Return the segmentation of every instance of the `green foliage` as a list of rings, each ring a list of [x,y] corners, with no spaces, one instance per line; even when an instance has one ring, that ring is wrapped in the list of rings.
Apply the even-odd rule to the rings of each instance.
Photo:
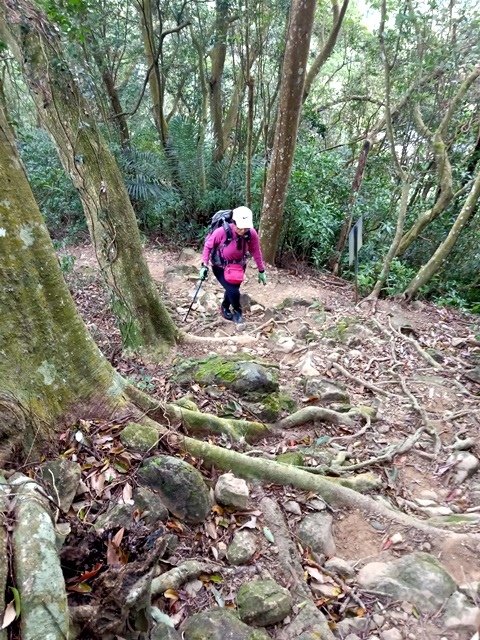
[[[75,261],[75,256],[68,254],[63,254],[59,256],[59,262],[62,273],[66,275],[72,272],[74,267]]]
[[[406,288],[415,275],[417,270],[409,266],[396,257],[392,261],[387,279],[383,289],[383,294],[389,296],[401,294]],[[372,260],[367,262],[360,261],[359,265],[358,280],[358,284],[361,295],[367,295],[373,288],[380,274],[382,264],[382,260]],[[353,273],[350,273],[350,277],[353,277]]]
[[[346,211],[349,191],[349,175],[342,169],[343,159],[340,153],[330,152],[322,153],[316,136],[309,132],[304,132],[297,148],[286,202],[283,250],[294,253],[298,258],[303,258],[318,267],[323,266],[331,254]]]
[[[86,227],[82,207],[75,188],[65,173],[57,156],[55,148],[46,133],[40,129],[32,129],[19,132],[19,148],[22,159],[25,165],[32,190],[46,223],[52,238],[72,241],[85,231]]]

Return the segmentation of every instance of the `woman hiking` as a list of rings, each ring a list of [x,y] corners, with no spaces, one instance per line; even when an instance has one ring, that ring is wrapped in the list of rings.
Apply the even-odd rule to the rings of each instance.
[[[212,270],[216,278],[225,290],[224,298],[220,310],[221,314],[226,320],[230,320],[238,324],[243,322],[242,310],[240,303],[240,286],[243,281],[247,262],[248,254],[252,255],[258,269],[258,281],[266,285],[267,280],[257,231],[253,228],[253,213],[247,206],[240,206],[232,210],[231,222],[218,228],[206,238],[202,254],[202,264],[199,274],[200,280],[205,280],[208,275],[208,265],[211,260]]]

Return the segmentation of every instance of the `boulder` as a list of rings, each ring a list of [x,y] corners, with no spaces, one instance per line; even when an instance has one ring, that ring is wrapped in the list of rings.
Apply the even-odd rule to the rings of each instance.
[[[375,562],[365,565],[358,573],[358,584],[363,588],[382,592],[394,600],[404,600],[412,603],[421,611],[427,613],[436,612],[452,594],[456,589],[455,581],[434,556],[421,552],[416,552],[387,563]]]
[[[173,380],[182,385],[190,386],[192,381],[205,386],[214,385],[226,387],[240,394],[248,394],[254,392],[270,393],[278,390],[279,386],[278,379],[279,371],[277,366],[258,363],[245,353],[226,358],[215,355],[200,360],[194,359],[188,359],[174,365],[173,372]]]
[[[144,461],[138,471],[137,477],[142,484],[155,491],[160,495],[162,501],[170,512],[177,517],[188,522],[195,523],[203,522],[210,510],[211,504],[209,489],[202,476],[193,466],[178,458],[167,456],[155,456]]]
[[[293,604],[292,597],[289,591],[277,584],[274,580],[267,579],[265,580],[256,580],[243,584],[238,591],[236,601],[240,618],[247,623],[262,627],[275,624],[281,621],[290,614]]]
[[[114,505],[104,513],[98,516],[94,526],[96,530],[120,527],[131,528],[135,518],[142,521],[146,525],[158,526],[159,522],[165,522],[168,518],[168,510],[158,495],[145,487],[139,487],[134,490],[131,504],[118,504]]]

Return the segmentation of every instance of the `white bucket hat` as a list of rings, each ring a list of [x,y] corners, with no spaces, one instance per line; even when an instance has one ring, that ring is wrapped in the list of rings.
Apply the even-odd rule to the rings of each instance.
[[[243,229],[251,229],[253,226],[253,213],[248,207],[244,206],[236,207],[232,212],[232,219],[235,223],[238,228]]]

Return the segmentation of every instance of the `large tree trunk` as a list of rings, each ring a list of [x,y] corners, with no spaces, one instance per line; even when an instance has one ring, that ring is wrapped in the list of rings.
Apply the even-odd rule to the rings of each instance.
[[[24,76],[34,99],[42,122],[53,138],[63,165],[79,192],[102,273],[112,292],[113,306],[120,324],[124,345],[135,350],[144,347],[161,352],[166,351],[175,341],[176,329],[156,290],[143,255],[135,216],[118,167],[90,113],[88,108],[63,57],[60,39],[45,15],[28,0],[7,0],[0,8],[0,32],[11,48],[23,69]]]
[[[0,263],[0,305],[3,317],[0,326],[2,356],[0,360],[0,420],[3,458],[8,457],[11,430],[5,430],[6,422],[18,427],[16,437],[10,444],[23,446],[28,450],[35,440],[39,446],[49,434],[44,430],[50,424],[67,419],[69,415],[100,413],[106,415],[122,403],[123,381],[100,353],[79,315],[61,274],[51,241],[31,191],[7,123],[4,110],[0,105],[0,245],[2,249],[2,259]],[[40,429],[34,434],[36,424]]]
[[[271,164],[268,173],[260,229],[260,237],[263,254],[267,263],[273,264],[279,243],[282,227],[284,208],[288,184],[292,167],[302,102],[306,68],[315,8],[315,0],[293,0],[284,58],[277,119]]]
[[[403,295],[408,299],[411,299],[423,285],[427,283],[442,267],[445,261],[456,242],[462,230],[470,218],[474,215],[477,203],[480,197],[480,173],[477,175],[471,190],[458,216],[444,241],[440,244],[435,252],[428,262],[422,267],[408,286]]]

